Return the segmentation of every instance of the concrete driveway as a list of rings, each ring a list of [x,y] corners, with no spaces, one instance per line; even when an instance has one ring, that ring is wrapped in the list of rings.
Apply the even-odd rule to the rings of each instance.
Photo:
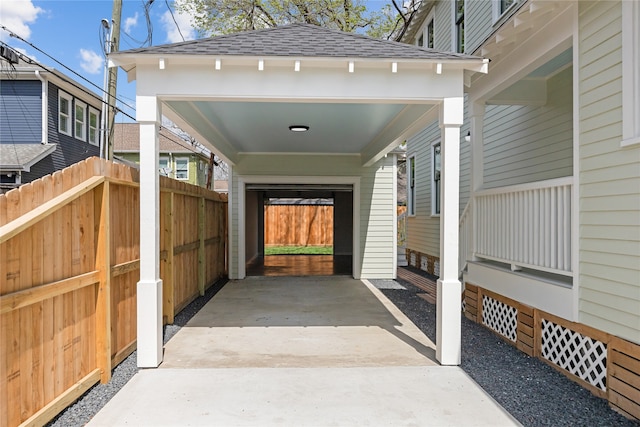
[[[250,278],[229,283],[165,345],[164,361],[159,369],[142,370],[91,420],[90,426],[146,425],[151,426],[384,426],[471,425],[478,426],[515,425],[519,424],[459,368],[439,366],[435,359],[435,345],[369,282],[342,277],[289,277],[285,278]]]

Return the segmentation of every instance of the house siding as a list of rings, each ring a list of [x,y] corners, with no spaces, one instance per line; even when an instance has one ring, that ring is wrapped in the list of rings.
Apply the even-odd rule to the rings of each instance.
[[[447,1],[443,2],[437,2],[435,6],[434,17],[434,50],[453,51],[452,30],[453,22],[452,9],[452,5],[451,1]]]
[[[395,208],[393,197],[394,193],[394,176],[396,172],[394,156],[387,156],[371,167],[362,169],[360,192],[361,196],[360,205],[360,238],[361,278],[394,278],[392,249],[396,242],[396,238],[394,234]]]
[[[395,168],[393,155],[383,158],[370,167],[362,168],[359,156],[318,156],[296,155],[277,156],[273,155],[245,155],[233,169],[230,179],[230,188],[233,188],[234,194],[238,194],[238,177],[254,175],[273,176],[325,176],[329,177],[342,176],[360,177],[360,200],[355,202],[360,204],[360,258],[361,268],[360,277],[365,278],[395,278],[394,261],[392,252],[397,239],[393,232],[395,216],[394,191],[393,187]],[[230,255],[230,274],[234,277],[238,277],[237,249],[239,245],[238,226],[238,205],[237,196],[231,199],[232,210],[230,228],[233,251]]]
[[[487,105],[484,125],[484,188],[493,188],[569,176],[573,175],[572,78],[572,68],[568,67],[547,81],[547,103],[542,107],[502,105]]]
[[[67,135],[61,134],[58,130],[58,94],[59,88],[52,83],[48,83],[48,143],[58,145],[53,153],[31,167],[30,172],[23,173],[23,182],[29,182],[62,169],[92,156],[99,156],[99,147]],[[79,99],[99,110],[101,105],[90,104],[86,99]]]
[[[432,143],[441,141],[441,131],[438,122],[434,122],[417,134],[407,140],[407,157],[416,155],[416,215],[407,217],[407,227],[406,248],[439,258],[440,234],[440,219],[438,215],[432,215],[432,168],[433,164],[432,153]],[[459,215],[461,215],[470,199],[471,183],[471,145],[464,140],[471,127],[468,118],[468,105],[465,94],[464,114],[465,120],[460,129],[460,154]]]
[[[0,80],[0,126],[0,142],[15,144],[33,144],[42,142],[42,85],[41,81],[21,80]]]
[[[478,49],[486,38],[490,35],[493,29],[493,1],[489,0],[467,0],[465,14],[465,53],[473,53]]]
[[[579,50],[580,54],[579,115],[580,130],[579,141],[579,192],[580,204],[579,227],[579,320],[583,323],[640,344],[640,216],[640,149],[637,145],[621,148],[622,132],[622,67],[621,2],[613,2],[579,2]]]

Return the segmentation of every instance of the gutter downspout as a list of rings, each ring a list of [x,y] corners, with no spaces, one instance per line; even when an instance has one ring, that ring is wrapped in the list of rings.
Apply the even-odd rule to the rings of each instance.
[[[42,95],[41,127],[42,137],[41,144],[48,144],[48,85],[46,79],[41,75],[39,70],[35,70],[35,75],[42,83],[42,88],[41,97]]]

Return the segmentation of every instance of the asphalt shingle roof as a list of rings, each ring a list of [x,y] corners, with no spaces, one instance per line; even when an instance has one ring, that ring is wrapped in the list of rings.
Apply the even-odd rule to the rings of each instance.
[[[0,168],[7,170],[22,170],[24,167],[33,165],[37,161],[54,151],[56,147],[55,144],[42,144],[38,143],[30,144],[10,144],[4,143],[0,145]]]
[[[363,35],[335,30],[308,24],[298,23],[260,30],[250,31],[158,46],[121,51],[124,54],[165,54],[188,55],[207,55],[303,57],[366,58],[429,59],[433,60],[480,59],[479,57],[463,54],[439,51],[396,42],[371,38]]]

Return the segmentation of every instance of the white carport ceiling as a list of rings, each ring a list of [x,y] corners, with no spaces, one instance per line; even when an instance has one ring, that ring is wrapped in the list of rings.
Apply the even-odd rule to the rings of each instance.
[[[413,105],[409,107],[397,104],[311,103],[271,102],[199,102],[169,101],[165,104],[180,116],[187,117],[195,110],[231,144],[240,152],[283,153],[345,153],[358,154],[406,107],[425,113],[431,106],[424,105]],[[290,125],[309,125],[309,132],[292,132],[288,129]],[[206,134],[206,129],[198,129],[199,133]]]

